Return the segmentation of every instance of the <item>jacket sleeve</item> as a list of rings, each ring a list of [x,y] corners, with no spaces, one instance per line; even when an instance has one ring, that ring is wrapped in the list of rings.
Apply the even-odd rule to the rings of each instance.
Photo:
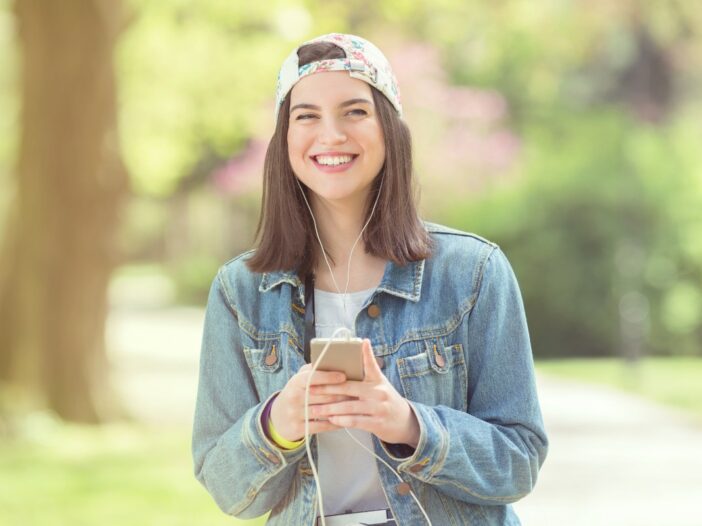
[[[469,315],[466,348],[469,357],[467,413],[445,406],[430,406],[414,401],[410,402],[420,424],[420,438],[416,449],[398,448],[381,443],[387,454],[400,463],[397,470],[433,486],[438,490],[459,500],[480,505],[499,505],[514,502],[528,494],[535,485],[538,472],[546,457],[548,444],[536,391],[533,360],[525,314],[519,288],[511,266],[501,250],[495,247],[489,255],[483,269],[475,303]]]
[[[265,436],[261,424],[261,414],[268,400],[259,400],[252,376],[243,353],[237,316],[221,267],[210,288],[205,316],[199,368],[199,380],[192,436],[192,451],[195,475],[225,513],[242,518],[257,517],[267,512],[283,498],[292,484],[296,464],[305,454],[305,448],[287,451],[277,447]]]

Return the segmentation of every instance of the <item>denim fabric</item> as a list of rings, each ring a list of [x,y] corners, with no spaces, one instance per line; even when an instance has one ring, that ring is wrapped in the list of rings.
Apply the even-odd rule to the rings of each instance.
[[[496,244],[472,234],[425,222],[436,244],[431,258],[401,266],[388,262],[381,282],[355,320],[357,336],[370,338],[375,354],[384,358],[384,373],[400,394],[409,400],[420,423],[418,448],[386,444],[374,437],[374,448],[410,485],[435,525],[520,525],[511,505],[533,489],[548,446],[535,385],[533,361],[527,325],[518,284],[507,258]],[[222,265],[212,283],[206,311],[192,442],[194,473],[224,512],[245,519],[271,512],[268,525],[314,525],[317,514],[316,488],[304,447],[282,451],[266,437],[259,419],[267,401],[284,387],[288,379],[303,365],[304,285],[294,272],[251,273],[244,264],[250,251]],[[381,480],[394,516],[400,526],[422,525],[426,522],[416,504],[389,469],[378,461]],[[372,318],[365,307],[372,303],[378,306],[381,314]],[[309,444],[316,460],[316,439]]]

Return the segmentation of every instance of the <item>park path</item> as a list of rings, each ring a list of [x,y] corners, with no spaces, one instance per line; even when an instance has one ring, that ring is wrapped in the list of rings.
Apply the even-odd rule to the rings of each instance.
[[[551,446],[535,491],[514,505],[525,526],[702,526],[702,425],[680,413],[611,389],[556,379],[537,374],[539,394]],[[108,321],[108,351],[113,370],[112,379],[126,406],[138,420],[161,429],[165,426],[189,428],[192,420],[197,385],[198,363],[204,313],[201,308],[167,307],[146,302],[118,302],[113,304]]]

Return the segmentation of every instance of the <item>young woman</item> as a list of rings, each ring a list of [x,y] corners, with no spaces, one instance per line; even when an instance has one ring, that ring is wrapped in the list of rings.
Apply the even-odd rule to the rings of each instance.
[[[497,245],[478,236],[420,220],[415,206],[410,133],[402,117],[400,94],[388,61],[374,45],[358,36],[333,33],[303,43],[284,61],[278,80],[275,130],[266,155],[263,200],[257,248],[224,263],[213,280],[206,311],[192,443],[195,474],[225,513],[248,519],[270,511],[268,525],[323,524],[353,524],[446,525],[451,524],[512,525],[520,523],[510,504],[532,491],[548,448],[535,386],[532,354],[520,292],[510,264]],[[304,353],[311,335],[328,336],[343,325],[363,339],[364,380],[355,382],[334,371],[312,371]],[[305,387],[309,383],[309,439],[305,440]],[[315,466],[323,495],[317,492]]]

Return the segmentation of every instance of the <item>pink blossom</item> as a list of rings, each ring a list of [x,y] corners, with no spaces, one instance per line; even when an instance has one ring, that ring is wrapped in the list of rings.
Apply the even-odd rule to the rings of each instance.
[[[239,195],[255,189],[260,183],[267,146],[268,142],[260,139],[251,139],[240,154],[230,159],[224,164],[213,171],[210,176],[211,182],[219,192],[231,195]]]

